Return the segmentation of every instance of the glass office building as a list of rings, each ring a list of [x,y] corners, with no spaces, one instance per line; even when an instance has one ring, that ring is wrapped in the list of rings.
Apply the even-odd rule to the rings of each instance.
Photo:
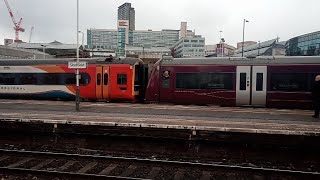
[[[320,31],[316,31],[318,32],[315,32],[295,37],[291,39],[286,42],[286,55],[289,56],[319,56],[320,54]]]

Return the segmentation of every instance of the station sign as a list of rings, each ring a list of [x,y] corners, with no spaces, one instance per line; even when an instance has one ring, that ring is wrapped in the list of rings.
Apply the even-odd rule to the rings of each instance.
[[[77,61],[71,61],[73,62],[68,62],[68,68],[71,69],[83,69],[87,68],[87,62],[83,61],[75,62]]]

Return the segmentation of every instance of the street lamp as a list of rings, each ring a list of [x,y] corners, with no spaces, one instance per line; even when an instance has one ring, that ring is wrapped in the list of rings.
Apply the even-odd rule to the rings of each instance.
[[[260,41],[258,41],[258,56],[260,56]]]
[[[84,48],[84,32],[83,32],[79,30],[78,32],[82,34],[82,57],[83,59],[83,55],[84,51],[83,52]]]
[[[220,43],[221,55],[223,58],[224,54],[224,49],[223,45],[222,36],[223,31],[222,30],[218,31],[220,32]]]
[[[43,49],[43,59],[45,59],[45,51],[46,45],[41,45]]]
[[[244,19],[243,24],[243,35],[242,48],[242,56],[243,58],[244,48],[243,50],[244,46],[244,37],[245,27],[245,23],[250,21],[247,21],[249,20]]]
[[[79,75],[79,68],[77,68],[76,71],[76,111],[80,111],[80,99],[79,95],[80,97],[79,79],[80,78]],[[76,33],[77,39],[77,43],[76,58],[78,64],[79,62],[79,0],[77,0],[77,29]]]
[[[143,62],[145,58],[144,49],[145,48],[143,44],[142,47],[143,53],[142,51],[143,55]]]

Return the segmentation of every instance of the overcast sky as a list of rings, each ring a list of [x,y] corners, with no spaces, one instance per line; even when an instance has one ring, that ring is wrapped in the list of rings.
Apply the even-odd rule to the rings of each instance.
[[[206,44],[213,44],[219,42],[219,31],[223,30],[223,36],[227,43],[235,46],[237,42],[242,41],[242,36],[243,18],[249,19],[249,23],[246,23],[245,40],[262,41],[268,40],[279,36],[281,40],[287,40],[295,36],[311,32],[320,30],[320,15],[319,10],[320,4],[320,0],[126,0],[80,0],[80,30],[86,33],[86,29],[95,28],[116,29],[117,17],[117,7],[126,2],[130,2],[135,9],[136,15],[136,30],[143,30],[150,29],[154,30],[169,29],[180,29],[180,21],[187,21],[189,29],[196,30],[196,34],[203,35],[206,39]],[[24,17],[22,25],[27,30],[19,36],[24,41],[28,41],[31,27],[34,26],[34,31],[32,37],[31,42],[50,42],[56,40],[66,43],[76,43],[76,0],[8,0],[15,15],[17,20],[21,17]],[[3,38],[14,38],[13,24],[7,10],[4,1],[0,0],[0,44],[3,44]]]

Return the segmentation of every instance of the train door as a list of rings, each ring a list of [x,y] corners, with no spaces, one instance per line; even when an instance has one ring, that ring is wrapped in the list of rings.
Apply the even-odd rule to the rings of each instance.
[[[252,69],[252,100],[251,104],[255,106],[266,106],[266,96],[267,74],[267,67],[265,66],[253,66]]]
[[[101,65],[97,65],[96,70],[96,98],[98,99],[102,99],[103,95],[102,80],[102,67]]]
[[[250,70],[251,72],[251,67],[249,66],[237,66],[237,70],[236,87],[236,105],[250,105],[250,91],[251,79],[251,75]]]
[[[160,86],[159,97],[160,101],[165,102],[170,102],[174,101],[174,87],[175,89],[173,82],[173,77],[172,79],[173,73],[173,68],[169,67],[161,67],[160,70],[159,78],[160,80]]]
[[[265,106],[266,104],[266,90],[267,78],[266,80],[267,74],[267,67],[265,66],[238,66],[237,69],[236,91],[236,105],[240,105],[241,106],[245,105],[260,106]]]
[[[99,99],[109,99],[109,66],[105,65],[97,65],[96,70],[96,98]]]
[[[109,71],[110,69],[108,65],[103,65],[102,70],[102,93],[103,99],[109,100],[110,98],[110,93],[109,95],[110,90],[109,81]]]

